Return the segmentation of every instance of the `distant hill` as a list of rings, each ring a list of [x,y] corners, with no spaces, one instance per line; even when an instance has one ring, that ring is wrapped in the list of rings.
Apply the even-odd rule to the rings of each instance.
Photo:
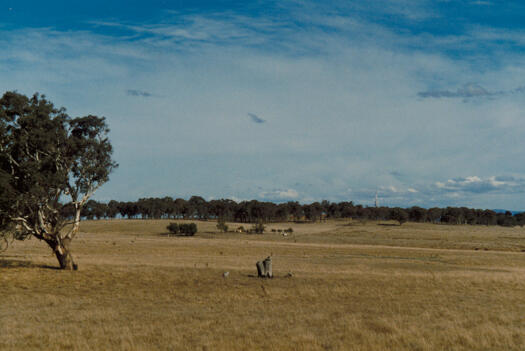
[[[504,213],[509,210],[501,209],[493,209],[494,212],[499,213]],[[512,215],[520,214],[519,213],[525,212],[525,211],[510,211],[510,210],[508,211],[512,213]]]

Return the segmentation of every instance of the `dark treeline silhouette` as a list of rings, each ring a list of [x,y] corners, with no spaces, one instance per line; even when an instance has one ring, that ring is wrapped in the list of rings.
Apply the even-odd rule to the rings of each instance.
[[[327,219],[349,218],[361,220],[396,220],[401,224],[407,221],[452,224],[473,224],[511,226],[525,225],[525,213],[519,213],[514,215],[510,212],[500,213],[491,210],[473,209],[462,207],[433,208],[427,209],[419,207],[402,208],[376,207],[365,207],[348,202],[341,202],[337,203],[326,201],[303,204],[296,202],[288,202],[279,204],[254,200],[238,202],[227,199],[213,200],[207,201],[199,196],[194,196],[187,200],[180,198],[174,199],[170,197],[158,198],[142,198],[135,202],[121,202],[112,200],[107,203],[102,203],[91,199],[83,208],[82,217],[89,219],[116,218],[169,219],[196,219],[203,220],[220,218],[225,220],[246,223],[292,221],[317,221]],[[64,207],[63,211],[67,215],[74,213],[72,208]]]

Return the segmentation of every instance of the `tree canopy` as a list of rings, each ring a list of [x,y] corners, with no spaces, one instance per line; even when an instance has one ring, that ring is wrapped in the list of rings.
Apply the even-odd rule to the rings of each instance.
[[[246,223],[296,221],[317,221],[327,219],[349,218],[361,220],[395,220],[401,223],[410,222],[463,225],[497,225],[506,226],[525,225],[525,213],[497,212],[493,210],[474,209],[463,207],[432,208],[428,209],[416,206],[408,208],[390,207],[366,207],[346,201],[337,203],[324,200],[308,204],[302,204],[298,202],[274,203],[255,200],[236,202],[230,199],[215,199],[208,201],[199,196],[193,196],[188,200],[166,196],[161,198],[142,198],[136,201],[121,202],[114,200],[104,203],[91,200],[84,206],[81,216],[87,219],[116,218],[119,214],[121,218],[166,219],[216,219]]]
[[[57,108],[42,95],[36,94],[30,97],[14,92],[5,92],[0,101],[0,235],[11,235],[20,240],[33,236],[46,242],[53,250],[62,269],[77,269],[68,246],[78,231],[81,217],[81,210],[96,190],[109,179],[109,174],[117,165],[112,159],[112,147],[107,135],[109,131],[104,117],[90,116],[73,118],[67,115],[64,108]]]

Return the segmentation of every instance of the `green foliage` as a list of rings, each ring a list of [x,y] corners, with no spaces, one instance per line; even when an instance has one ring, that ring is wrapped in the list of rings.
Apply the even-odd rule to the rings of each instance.
[[[194,223],[191,223],[187,224],[180,224],[179,227],[182,235],[183,234],[189,236],[193,236],[197,231],[197,225]]]
[[[398,221],[400,225],[401,225],[406,222],[407,222],[409,217],[407,212],[403,209],[399,208],[393,208],[392,210],[391,208],[390,219]]]
[[[109,131],[104,117],[90,116],[73,118],[67,115],[64,108],[58,109],[42,95],[36,94],[30,97],[14,92],[6,92],[0,99],[0,225],[15,224],[17,229],[14,236],[18,239],[24,239],[32,235],[46,241],[49,245],[60,244],[65,238],[61,231],[67,223],[65,214],[72,216],[79,213],[95,190],[107,181],[110,173],[118,165],[111,159],[112,147],[107,136]],[[70,241],[78,229],[78,221],[75,221],[75,231],[66,234]]]
[[[172,234],[173,234],[177,235],[180,234],[180,230],[179,225],[178,223],[171,223],[167,226],[167,230]]]
[[[266,227],[264,225],[262,221],[259,221],[259,222],[253,225],[250,231],[255,233],[260,234],[264,233]]]
[[[228,230],[228,225],[226,225],[225,220],[223,217],[220,217],[218,221],[218,224],[216,225],[217,229],[223,232],[227,232]]]
[[[189,236],[193,236],[197,231],[197,225],[194,223],[180,223],[182,224],[174,223],[170,223],[167,227],[168,231],[173,234],[178,235]]]

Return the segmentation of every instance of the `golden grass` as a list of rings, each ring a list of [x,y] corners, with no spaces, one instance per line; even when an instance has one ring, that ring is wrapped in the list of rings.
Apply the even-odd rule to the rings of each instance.
[[[525,230],[517,228],[450,226],[409,224],[395,226],[339,221],[316,224],[270,224],[269,229],[294,227],[294,234],[287,237],[277,234],[252,235],[233,233],[216,233],[215,222],[198,222],[199,233],[193,238],[165,236],[167,221],[114,221],[85,222],[72,248],[81,269],[75,273],[51,269],[58,265],[45,245],[35,240],[20,242],[0,256],[0,350],[523,350],[525,345],[525,253],[521,252]],[[255,279],[255,261],[273,254],[274,280]],[[226,279],[221,276],[226,271],[231,272]]]

